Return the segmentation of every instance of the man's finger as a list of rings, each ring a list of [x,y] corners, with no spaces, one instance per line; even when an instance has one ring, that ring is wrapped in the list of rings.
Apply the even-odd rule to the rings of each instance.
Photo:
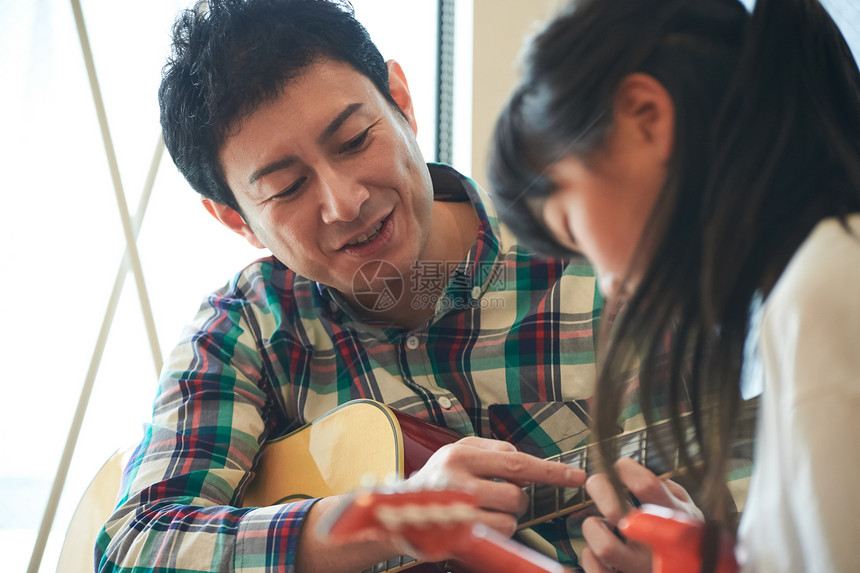
[[[485,450],[505,452],[506,451],[512,452],[517,451],[515,446],[503,440],[490,439],[473,436],[468,436],[457,441],[455,444],[478,448]]]
[[[569,487],[580,487],[584,483],[586,476],[584,470],[571,467],[561,463],[542,459],[522,452],[499,452],[492,460],[486,460],[490,463],[489,470],[492,475],[486,473],[487,477],[496,477],[521,482],[532,482]]]
[[[473,493],[478,497],[478,505],[483,508],[514,515],[522,514],[528,507],[528,496],[520,487],[515,484],[507,482],[498,482],[483,480],[473,488]]]
[[[462,469],[474,475],[489,479],[501,479],[523,485],[533,482],[566,487],[579,487],[584,483],[586,476],[584,471],[561,463],[542,459],[525,453],[507,450],[500,451],[483,447],[475,447],[461,441],[444,447],[437,452],[442,459],[436,460],[449,467]]]
[[[477,514],[475,521],[495,530],[503,535],[507,537],[512,537],[517,530],[518,524],[517,520],[512,514],[480,510]]]

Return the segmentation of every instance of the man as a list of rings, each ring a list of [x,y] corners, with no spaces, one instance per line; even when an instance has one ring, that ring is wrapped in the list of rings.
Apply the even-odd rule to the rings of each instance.
[[[253,508],[238,508],[265,443],[297,428],[354,398],[370,398],[467,437],[438,451],[409,481],[451,484],[477,493],[482,522],[510,536],[527,501],[521,486],[532,481],[574,488],[584,483],[584,472],[536,457],[564,451],[588,439],[586,399],[592,395],[595,326],[602,303],[588,265],[530,258],[499,225],[483,191],[448,166],[425,164],[414,138],[417,128],[406,78],[396,62],[384,60],[347,7],[329,0],[214,0],[185,12],[175,25],[173,50],[159,93],[165,142],[176,164],[214,217],[256,246],[269,248],[274,256],[253,263],[205,301],[192,326],[165,366],[151,424],[125,473],[119,505],[99,538],[96,557],[103,572],[137,566],[165,571],[356,571],[404,552],[394,540],[378,539],[330,548],[315,525],[336,509],[339,496]],[[574,560],[563,521],[546,524],[542,533],[557,545],[557,556]]]

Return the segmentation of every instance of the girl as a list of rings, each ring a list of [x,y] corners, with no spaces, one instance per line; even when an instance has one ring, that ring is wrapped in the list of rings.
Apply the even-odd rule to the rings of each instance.
[[[850,445],[860,431],[860,73],[838,28],[817,0],[758,0],[752,15],[736,0],[585,0],[559,16],[530,44],[523,79],[498,121],[490,178],[503,220],[534,249],[553,256],[581,252],[593,261],[603,293],[625,303],[604,350],[596,402],[597,433],[604,437],[616,432],[626,368],[641,360],[639,399],[647,418],[665,388],[670,405],[690,391],[697,453],[702,462],[703,486],[697,501],[706,516],[727,521],[726,470],[741,402],[762,394],[756,433],[756,464],[738,534],[737,556],[746,571],[860,571],[860,553],[855,546],[860,523],[860,497],[853,486],[860,469],[860,453]],[[643,548],[611,534],[624,509],[614,492],[625,486],[642,501],[687,508],[687,494],[630,461],[605,463],[617,457],[608,440],[602,448],[607,475],[591,477],[588,487],[606,519],[587,521],[583,529],[590,546],[582,558],[587,571],[638,570],[649,563]],[[676,441],[683,433],[675,411]],[[669,339],[668,356],[659,351]]]

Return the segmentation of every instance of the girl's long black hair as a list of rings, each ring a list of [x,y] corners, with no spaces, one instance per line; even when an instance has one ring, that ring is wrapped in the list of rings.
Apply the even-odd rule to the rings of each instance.
[[[611,126],[614,91],[625,76],[637,72],[649,73],[665,86],[675,105],[675,136],[669,174],[640,245],[652,245],[653,256],[640,282],[616,320],[602,347],[596,405],[597,438],[616,434],[627,370],[636,363],[640,369],[639,396],[646,419],[652,422],[657,401],[680,404],[689,397],[696,431],[695,448],[701,451],[703,488],[698,499],[709,516],[727,519],[726,463],[738,420],[741,372],[750,307],[757,298],[765,299],[798,247],[820,220],[860,211],[860,73],[842,34],[818,0],[758,0],[751,15],[737,0],[585,0],[569,7],[532,40],[524,62],[524,76],[497,123],[490,169],[491,186],[501,217],[524,242],[545,254],[570,254],[554,241],[527,203],[552,194],[554,186],[545,175],[548,166],[570,154],[582,157],[602,145]],[[605,467],[617,485],[610,461],[617,457],[610,440],[601,442]],[[677,443],[683,443],[677,409],[672,411]],[[684,450],[681,458],[690,463],[691,452]]]

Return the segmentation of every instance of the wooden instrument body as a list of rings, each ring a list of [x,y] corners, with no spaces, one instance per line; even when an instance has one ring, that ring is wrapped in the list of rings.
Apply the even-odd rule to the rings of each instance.
[[[350,493],[368,482],[381,483],[392,476],[407,477],[422,467],[433,453],[442,446],[460,439],[459,435],[450,430],[438,427],[398,412],[380,403],[368,400],[356,400],[345,404],[297,430],[267,444],[243,499],[243,505],[247,507],[265,506],[299,500]]]
[[[243,499],[243,507],[266,506],[293,501],[351,493],[365,485],[383,483],[393,477],[404,478],[421,468],[437,449],[462,437],[450,430],[436,426],[396,411],[378,402],[367,400],[356,400],[344,404],[305,426],[266,445]],[[374,572],[390,572],[409,569],[415,573],[455,571],[446,564],[420,563],[408,557],[399,557],[373,567]],[[457,573],[469,573],[464,567],[457,567]]]

